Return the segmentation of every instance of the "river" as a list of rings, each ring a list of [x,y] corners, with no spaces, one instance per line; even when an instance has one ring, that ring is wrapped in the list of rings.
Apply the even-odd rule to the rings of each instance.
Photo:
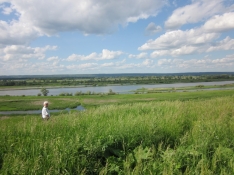
[[[170,88],[187,87],[201,85],[207,86],[210,85],[219,85],[230,84],[234,83],[234,81],[221,81],[219,82],[205,82],[187,83],[183,83],[165,84],[161,84],[141,85],[120,85],[106,86],[86,87],[80,87],[52,88],[48,88],[49,92],[48,96],[49,95],[53,95],[54,96],[58,95],[62,93],[70,93],[74,94],[77,92],[81,91],[85,93],[88,91],[98,93],[108,93],[111,88],[113,92],[121,94],[125,94],[132,93],[132,91],[142,88]],[[19,96],[23,95],[30,96],[36,96],[39,92],[40,94],[40,89],[35,89],[15,90],[11,90],[7,89],[5,90],[0,90],[0,96],[8,95],[13,96]]]

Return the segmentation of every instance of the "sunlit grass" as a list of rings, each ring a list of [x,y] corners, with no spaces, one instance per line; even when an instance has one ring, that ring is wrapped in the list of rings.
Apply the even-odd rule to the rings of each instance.
[[[103,105],[99,107],[80,112],[75,112],[54,116],[48,121],[42,121],[39,115],[35,116],[11,117],[0,120],[0,174],[134,174],[234,174],[234,95],[225,97],[220,97],[209,99],[178,101],[139,102],[133,103],[114,105]]]

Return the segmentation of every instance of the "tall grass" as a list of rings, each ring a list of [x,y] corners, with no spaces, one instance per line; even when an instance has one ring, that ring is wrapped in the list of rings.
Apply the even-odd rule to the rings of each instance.
[[[49,121],[42,121],[40,116],[13,117],[0,121],[0,174],[135,174],[234,174],[234,96],[229,96],[203,100],[179,101],[145,102],[120,105],[106,105],[102,106],[82,112],[76,112],[52,117]]]

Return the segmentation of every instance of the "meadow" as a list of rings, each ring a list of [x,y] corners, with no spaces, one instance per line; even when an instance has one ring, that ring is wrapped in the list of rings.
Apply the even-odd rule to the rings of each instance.
[[[44,101],[49,101],[49,109],[56,109],[75,108],[79,105],[81,105],[87,109],[90,108],[97,107],[101,105],[112,104],[126,104],[139,102],[160,101],[173,101],[177,100],[182,101],[200,99],[209,99],[215,97],[220,97],[229,96],[234,93],[234,89],[213,90],[205,91],[207,90],[189,91],[178,92],[170,90],[163,92],[158,92],[150,93],[152,92],[147,93],[129,94],[120,94],[110,95],[106,94],[96,95],[91,95],[69,96],[0,96],[0,111],[16,111],[37,110],[41,110]]]
[[[212,174],[234,174],[234,90],[182,92],[171,93],[138,94],[99,96],[69,97],[71,99],[78,99],[83,106],[87,105],[87,110],[81,112],[75,111],[65,114],[52,115],[50,121],[42,121],[40,115],[8,116],[0,117],[0,174],[114,174],[127,174],[131,175],[146,174],[202,174],[207,175]],[[59,98],[60,97],[44,97],[48,100]],[[31,97],[21,97],[27,99],[33,101]],[[42,97],[37,97],[39,101],[43,101]],[[2,101],[8,101],[3,97]]]

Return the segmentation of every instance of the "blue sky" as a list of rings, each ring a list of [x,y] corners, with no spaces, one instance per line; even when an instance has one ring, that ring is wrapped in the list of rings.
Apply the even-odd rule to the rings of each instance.
[[[234,71],[234,0],[228,0],[117,0],[53,0],[47,1],[29,0],[0,0],[0,75],[32,75],[55,74],[88,74],[111,73],[167,73],[190,72],[211,72]]]

